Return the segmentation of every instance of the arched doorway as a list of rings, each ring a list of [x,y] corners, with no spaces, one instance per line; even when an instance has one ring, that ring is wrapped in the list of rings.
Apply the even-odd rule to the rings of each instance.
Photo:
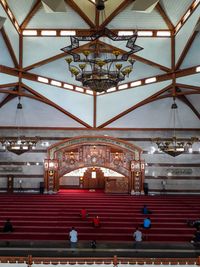
[[[135,193],[139,194],[143,191],[144,169],[144,163],[141,159],[142,149],[129,143],[115,138],[102,136],[81,136],[60,142],[48,148],[48,158],[46,159],[44,164],[45,168],[44,178],[45,184],[45,192],[56,192],[59,190],[60,186],[59,182],[61,177],[73,170],[85,167],[90,168],[98,168],[102,167],[107,168],[122,174],[127,182],[127,193]],[[122,185],[124,183],[118,183],[118,186]],[[110,180],[110,185],[114,181]]]

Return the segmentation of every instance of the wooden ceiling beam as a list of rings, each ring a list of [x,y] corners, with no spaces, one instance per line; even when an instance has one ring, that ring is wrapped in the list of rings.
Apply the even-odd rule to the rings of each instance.
[[[51,106],[60,111],[72,119],[79,123],[87,128],[92,128],[92,127],[80,119],[64,109],[63,108],[56,104],[52,101],[40,94],[28,86],[22,83],[23,88],[24,88],[31,93],[36,96],[40,99],[42,100],[39,100]]]
[[[115,17],[121,12],[129,5],[135,1],[136,0],[132,1],[134,0],[124,0],[112,13],[108,16],[100,26],[100,28],[104,28],[111,22],[114,17]]]
[[[128,109],[122,112],[116,116],[107,121],[96,128],[103,128],[117,120],[122,117],[126,115],[136,109],[150,102],[152,102],[158,99],[156,98],[159,96],[170,89],[171,89],[172,85],[168,85],[170,86],[167,86],[158,92],[147,98],[142,101],[141,101]]]
[[[176,87],[181,88],[179,87],[192,90],[197,91],[199,91],[200,90],[200,86],[188,85],[186,84],[176,83]]]
[[[0,84],[0,89],[3,88],[3,89],[7,88],[14,87],[18,86],[18,83],[8,83],[6,84]]]
[[[22,30],[26,28],[26,27],[30,21],[40,8],[42,6],[41,1],[42,0],[37,0],[30,11],[27,15],[24,20],[21,24],[20,27]]]
[[[10,41],[5,31],[4,27],[2,27],[1,32],[7,48],[11,58],[15,67],[18,68],[19,66],[19,64],[14,51]]]
[[[65,0],[66,4],[70,6],[85,22],[91,27],[89,28],[95,28],[95,25],[89,18],[79,7],[73,0]]]
[[[179,58],[177,63],[176,64],[175,68],[176,70],[180,68],[181,65],[186,57],[189,50],[192,44],[198,33],[198,31],[194,31],[193,33],[188,40]]]
[[[166,13],[162,7],[160,3],[159,2],[156,6],[156,8],[159,13],[167,25],[169,29],[170,30],[174,31],[174,26],[173,24]]]

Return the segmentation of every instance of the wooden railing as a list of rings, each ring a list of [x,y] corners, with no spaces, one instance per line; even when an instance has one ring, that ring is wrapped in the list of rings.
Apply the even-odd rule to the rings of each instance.
[[[31,255],[26,256],[28,257],[0,257],[0,264],[5,263],[3,264],[10,263],[11,263],[13,267],[15,263],[18,264],[27,264],[27,267],[31,267],[32,265],[43,264],[47,266],[49,265],[47,264],[52,264],[56,266],[58,264],[66,264],[70,265],[79,264],[90,264],[88,265],[97,264],[103,264],[107,265],[112,263],[114,267],[127,264],[134,265],[138,264],[141,265],[195,265],[200,266],[200,256],[196,258],[127,258],[114,256],[113,258],[109,257],[102,258],[90,257],[92,258],[82,257],[71,257],[66,258],[50,257],[34,257]]]

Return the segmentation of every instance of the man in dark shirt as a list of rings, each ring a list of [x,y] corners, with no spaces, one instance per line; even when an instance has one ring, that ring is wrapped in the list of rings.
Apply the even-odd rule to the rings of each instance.
[[[3,228],[3,232],[13,232],[14,230],[11,222],[10,219],[7,219],[5,223]]]

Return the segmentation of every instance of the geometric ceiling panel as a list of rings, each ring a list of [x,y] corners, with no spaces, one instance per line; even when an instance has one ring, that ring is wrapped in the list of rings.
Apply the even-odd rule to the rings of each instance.
[[[137,37],[136,45],[138,45],[144,48],[143,50],[139,51],[136,55],[152,61],[167,67],[170,68],[171,68],[171,43],[170,38],[143,38],[139,37],[138,39]],[[159,50],[159,54],[158,52]]]
[[[26,16],[29,12],[36,1],[34,0],[7,0],[7,2],[18,23],[21,24],[25,18]]]
[[[188,40],[193,33],[195,29],[195,27],[199,19],[200,9],[200,4],[193,13],[181,28],[177,34],[175,38],[175,52],[176,64]]]
[[[64,12],[46,13],[44,8],[40,8],[38,11],[30,21],[27,26],[27,28],[45,28],[69,28],[67,29],[80,28],[87,29],[88,27],[87,23],[68,5],[66,5],[67,12]]]
[[[132,6],[131,3],[128,7],[116,16],[113,19],[108,25],[108,28],[114,28],[125,29],[123,28],[132,29],[168,29],[167,25],[157,10],[155,9],[150,13],[146,13],[136,12],[132,10]]]
[[[184,68],[188,68],[188,67],[200,65],[200,55],[199,51],[200,47],[200,32],[198,32],[188,52],[181,66],[182,70]]]
[[[159,100],[149,103],[138,108],[108,125],[106,127],[111,128],[109,127],[116,128],[173,128],[171,108],[172,100],[170,97],[165,99]],[[176,102],[178,106],[177,113],[177,117],[176,128],[200,128],[200,121],[187,105],[177,99]],[[151,138],[156,137],[155,135]]]
[[[0,126],[8,126],[41,127],[85,127],[53,107],[43,103],[26,97],[22,97],[20,101],[22,103],[23,109],[17,115],[20,115],[20,120],[16,121],[16,117],[17,109],[18,98],[14,98],[13,100],[9,102],[0,109]],[[18,126],[17,123],[21,123]]]
[[[16,58],[19,59],[19,37],[18,33],[12,23],[7,15],[4,10],[2,6],[0,4],[0,16],[6,17],[6,20],[4,24],[4,28],[8,38],[10,41],[12,45],[12,47],[14,51]]]
[[[0,51],[3,51],[3,53],[1,53],[0,60],[0,64],[5,65],[10,67],[14,67],[14,65],[12,59],[5,43],[3,37],[1,33],[0,34]]]
[[[176,81],[177,83],[188,84],[186,85],[200,86],[200,73],[195,73],[197,74],[190,75],[183,77],[177,78]]]
[[[176,25],[178,23],[182,16],[186,11],[192,3],[194,1],[192,0],[183,0],[179,1],[171,0],[160,0],[160,2],[159,2],[163,8],[169,18],[174,25]]]
[[[0,84],[14,83],[18,82],[18,77],[9,75],[8,74],[0,73]]]
[[[97,97],[97,125],[100,125],[106,121],[109,120],[117,115],[122,112],[126,110],[140,102],[152,95],[161,90],[165,87],[171,84],[171,79],[170,81],[166,81],[147,85],[142,86],[131,89],[105,95],[101,95]]]
[[[26,37],[25,36],[24,41],[23,66],[25,66],[31,65],[37,62],[62,53],[61,48],[70,44],[70,40],[69,37],[57,37],[55,40],[55,37]]]
[[[63,56],[63,58],[53,61],[47,64],[41,66],[30,71],[30,72],[38,75],[50,77],[50,78],[66,82],[75,84],[75,83],[80,86],[81,85],[80,82],[75,82],[75,80],[74,78],[68,70],[68,66],[64,58]]]
[[[89,95],[73,92],[53,86],[44,84],[23,79],[23,82],[28,86],[38,93],[47,98],[68,112],[74,115],[82,120],[88,124],[92,125],[93,121],[93,97]]]

